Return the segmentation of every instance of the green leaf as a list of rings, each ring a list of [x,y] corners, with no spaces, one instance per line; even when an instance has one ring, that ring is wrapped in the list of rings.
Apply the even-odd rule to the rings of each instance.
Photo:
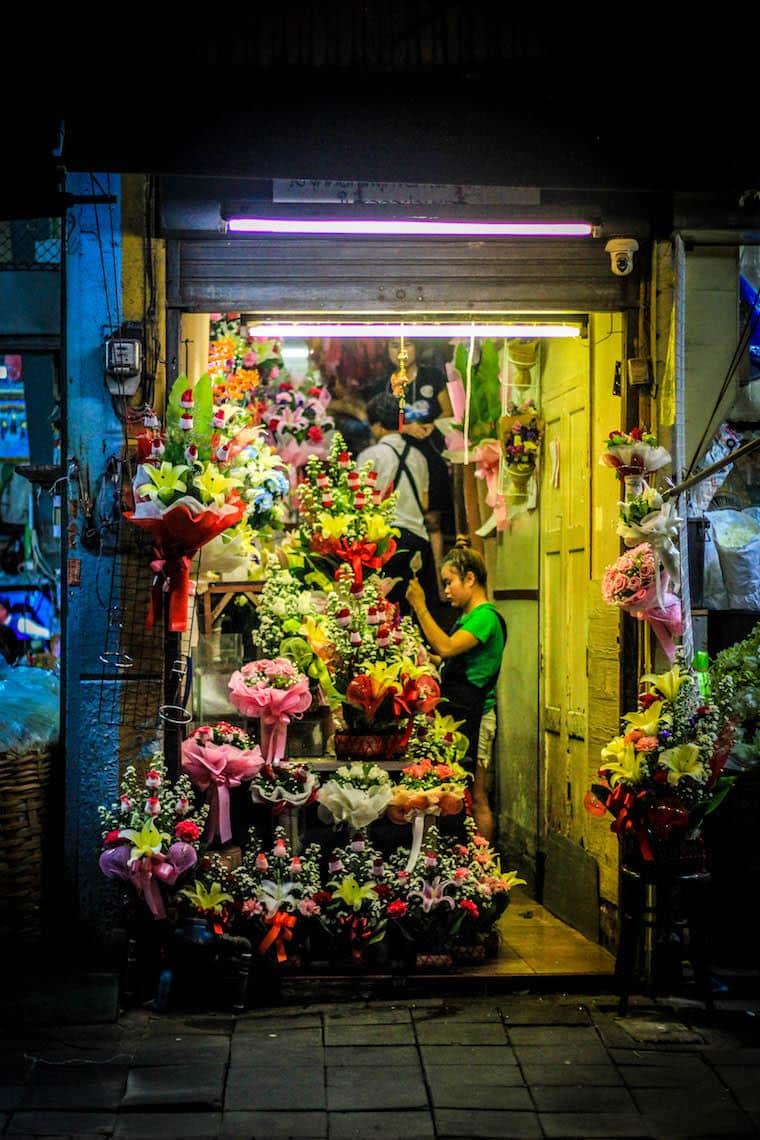
[[[202,459],[210,459],[211,445],[213,402],[212,380],[209,374],[205,373],[198,380],[194,388],[193,436]]]
[[[189,382],[188,377],[184,374],[180,374],[172,386],[169,396],[167,407],[167,427],[177,429],[179,425],[179,419],[183,410],[180,405],[180,403],[183,393],[191,386]]]

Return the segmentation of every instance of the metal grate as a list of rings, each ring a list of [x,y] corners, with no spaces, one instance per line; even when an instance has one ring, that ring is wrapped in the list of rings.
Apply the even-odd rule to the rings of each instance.
[[[0,270],[33,270],[60,271],[61,253],[60,220],[56,218],[0,221]]]

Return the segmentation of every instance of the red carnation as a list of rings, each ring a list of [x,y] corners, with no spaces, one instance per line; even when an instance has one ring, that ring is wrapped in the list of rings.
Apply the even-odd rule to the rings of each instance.
[[[332,901],[332,893],[328,891],[322,890],[314,893],[313,897],[313,901],[319,905]]]
[[[652,704],[661,699],[661,698],[654,694],[650,693],[644,693],[639,698],[639,704],[642,710],[646,711]]]
[[[317,397],[321,396],[322,390],[319,386],[311,386],[307,391],[307,395],[311,397]]]
[[[473,919],[479,917],[479,909],[473,901],[469,899],[463,899],[460,903],[460,908],[470,914]]]
[[[200,836],[201,832],[197,824],[190,820],[183,820],[176,825],[175,830],[175,835],[178,840],[189,843],[197,841]]]
[[[279,420],[276,418],[271,418],[268,422],[268,429],[273,432],[276,431],[279,423]]]
[[[391,888],[386,884],[379,883],[375,885],[374,890],[375,894],[380,898],[387,898],[391,892]]]
[[[317,443],[322,441],[324,437],[321,428],[316,425],[313,425],[308,428],[307,433],[308,438],[313,442]]]
[[[387,913],[390,918],[400,918],[405,916],[409,910],[408,905],[404,900],[396,899],[389,904],[387,908]]]
[[[639,443],[643,437],[643,433],[642,429],[638,427],[634,427],[630,433],[631,438]]]
[[[112,845],[121,842],[120,830],[116,829],[108,832],[104,838],[103,841],[104,846]]]

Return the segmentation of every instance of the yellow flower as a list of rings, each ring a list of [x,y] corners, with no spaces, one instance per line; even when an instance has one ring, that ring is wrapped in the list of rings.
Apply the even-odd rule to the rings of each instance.
[[[638,729],[645,736],[657,736],[659,723],[663,705],[663,701],[655,701],[644,712],[629,713],[625,715],[624,719],[631,729]]]
[[[299,630],[302,636],[306,639],[314,653],[321,657],[325,656],[332,647],[332,642],[326,631],[322,619],[307,615],[303,620]]]
[[[319,526],[322,532],[323,538],[330,538],[339,539],[346,534],[352,520],[352,515],[344,514],[331,515],[323,511],[319,516]]]
[[[700,749],[695,743],[684,743],[660,753],[659,762],[669,770],[668,783],[675,785],[685,776],[690,776],[697,780],[702,780],[704,773],[699,759]]]
[[[376,513],[367,516],[366,523],[366,533],[368,541],[379,542],[386,538],[392,533],[396,533],[383,516]]]
[[[641,754],[636,753],[632,743],[626,744],[622,736],[617,736],[601,752],[602,761],[601,769],[607,773],[610,785],[614,787],[620,781],[632,784],[638,783],[642,776],[642,761]]]
[[[122,830],[119,836],[129,839],[133,844],[131,849],[129,863],[134,862],[143,857],[149,857],[160,853],[163,840],[168,840],[169,836],[158,831],[152,818],[144,825],[140,831],[129,829]]]
[[[661,674],[648,674],[641,677],[641,681],[653,685],[667,701],[674,701],[680,688],[689,676],[688,672],[683,674],[676,663],[668,672]]]
[[[334,896],[340,899],[355,911],[360,910],[363,902],[374,897],[375,893],[374,883],[367,883],[360,886],[353,875],[348,875],[334,890]],[[336,886],[332,882],[329,886]]]
[[[220,882],[214,882],[208,891],[201,883],[196,883],[191,887],[184,888],[179,893],[185,897],[199,910],[218,914],[222,912],[224,902],[234,902],[233,896],[222,891]]]
[[[162,461],[159,467],[148,465],[143,468],[151,481],[138,487],[137,492],[140,496],[148,497],[154,500],[158,498],[167,505],[175,493],[184,494],[187,489],[186,484],[181,477],[189,469],[187,465],[173,465],[167,461]]]
[[[242,480],[237,478],[224,475],[213,463],[208,463],[202,473],[194,478],[201,495],[201,501],[205,504],[219,507],[223,506],[228,496],[229,489],[242,485]]]

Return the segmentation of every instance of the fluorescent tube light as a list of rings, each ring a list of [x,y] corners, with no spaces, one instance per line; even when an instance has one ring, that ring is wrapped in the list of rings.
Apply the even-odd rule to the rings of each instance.
[[[572,338],[581,336],[581,325],[568,324],[490,323],[423,324],[392,322],[379,323],[319,322],[299,323],[267,322],[247,325],[248,336],[265,338],[310,337],[343,337],[384,338],[404,336],[408,338],[479,337],[535,338]]]
[[[297,219],[233,217],[226,224],[230,233],[325,235],[406,236],[497,237],[586,237],[592,235],[593,226],[586,222],[546,222],[542,221],[510,222],[447,221],[435,220],[323,219],[306,218]]]

